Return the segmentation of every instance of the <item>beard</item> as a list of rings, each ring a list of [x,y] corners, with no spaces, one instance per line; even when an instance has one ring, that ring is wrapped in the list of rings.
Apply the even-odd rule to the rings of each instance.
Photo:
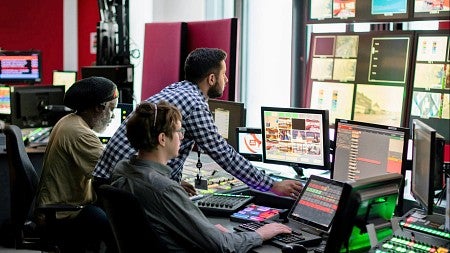
[[[209,88],[208,92],[207,94],[209,98],[218,98],[222,96],[223,94],[223,90],[220,86],[218,82],[215,82],[215,84]]]

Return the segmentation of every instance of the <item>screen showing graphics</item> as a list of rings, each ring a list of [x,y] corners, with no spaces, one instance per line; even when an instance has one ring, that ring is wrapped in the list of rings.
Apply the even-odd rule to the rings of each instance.
[[[4,86],[2,87],[0,87],[0,114],[4,114],[8,115],[11,113],[10,96],[10,87]]]
[[[402,121],[403,100],[404,94],[404,87],[392,86],[368,85],[358,84],[356,90],[354,113],[353,119],[359,121],[396,126],[400,126]]]
[[[329,120],[328,111],[315,109],[296,108],[261,107],[262,128],[263,158],[263,162],[281,164],[292,166],[299,175],[302,168],[315,168],[328,170],[330,161],[329,152]]]
[[[330,123],[334,123],[336,118],[351,119],[352,103],[354,91],[354,85],[349,83],[338,83],[322,82],[314,81],[313,83],[311,95],[311,103],[310,108],[317,109],[324,109],[329,111],[329,117]]]
[[[236,130],[237,152],[246,158],[251,161],[262,161],[262,136],[260,128],[256,128],[238,127]]]
[[[415,73],[413,81],[413,89],[411,103],[411,116],[422,118],[450,119],[450,111],[449,109],[450,103],[449,99],[450,95],[450,62],[447,57],[450,39],[449,35],[442,31],[440,32],[420,32],[417,37],[417,43],[415,65]]]
[[[121,124],[128,116],[133,110],[133,105],[131,104],[118,103],[117,107],[115,108],[113,112],[114,116],[104,132],[100,133],[96,133],[100,140],[103,144],[107,144],[109,140],[114,134],[120,126]]]
[[[12,83],[16,82],[37,83],[41,81],[42,76],[41,55],[40,51],[0,51],[0,83]]]
[[[77,77],[77,72],[75,71],[62,71],[56,70],[54,71],[53,72],[53,85],[63,85],[67,88],[65,88],[66,92],[70,86],[76,81]]]
[[[335,125],[335,144],[333,164],[333,169],[331,175],[332,179],[345,181],[350,180],[355,180],[388,173],[396,173],[404,175],[406,168],[406,164],[409,135],[409,129],[347,120],[337,119]]]
[[[308,14],[308,21],[313,23],[322,21],[329,22],[343,22],[350,21],[354,20],[356,13],[356,0],[309,0],[308,3],[309,10]]]
[[[372,0],[372,6],[371,11],[372,15],[380,15],[391,16],[394,14],[402,13],[403,14],[407,13],[408,5],[408,1],[406,0],[398,0],[394,1],[390,0]]]
[[[416,18],[431,18],[444,19],[448,19],[448,18],[450,14],[450,1],[448,0],[415,0],[414,3],[414,8],[413,17]]]
[[[406,83],[407,68],[409,60],[410,50],[409,46],[410,44],[410,37],[398,37],[394,38],[385,37],[383,38],[372,38],[372,47],[369,68],[370,66],[368,82]]]
[[[209,99],[208,102],[209,108],[213,116],[215,124],[217,127],[219,132],[224,139],[237,151],[236,134],[236,128],[245,126],[245,111],[244,104],[239,102],[230,101],[215,99]]]
[[[413,196],[420,204],[427,214],[432,214],[433,212],[435,190],[442,189],[443,174],[443,159],[444,141],[443,137],[438,134],[436,130],[420,120],[413,120],[413,164],[411,178],[411,192]]]

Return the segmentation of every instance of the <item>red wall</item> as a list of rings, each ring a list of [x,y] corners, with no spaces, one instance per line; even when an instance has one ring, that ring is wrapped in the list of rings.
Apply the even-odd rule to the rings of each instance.
[[[78,77],[81,78],[80,71],[80,66],[88,66],[95,65],[96,58],[96,54],[91,54],[90,49],[90,39],[91,33],[96,33],[96,26],[100,19],[98,7],[98,2],[93,0],[78,0],[78,69],[79,73]]]
[[[52,81],[52,71],[58,69],[63,69],[63,0],[48,0],[44,1],[28,0],[2,0],[0,3],[1,16],[0,14],[0,47],[4,50],[27,50],[32,49],[41,50],[43,62],[43,77],[42,84],[50,84]]]

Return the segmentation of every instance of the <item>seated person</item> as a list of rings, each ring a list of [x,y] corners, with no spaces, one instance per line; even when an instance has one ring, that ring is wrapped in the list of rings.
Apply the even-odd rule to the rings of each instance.
[[[121,160],[116,166],[112,175],[112,185],[133,193],[139,200],[143,206],[149,220],[153,225],[163,244],[167,246],[170,252],[245,252],[254,247],[261,245],[264,240],[269,239],[280,233],[290,233],[291,229],[285,225],[276,223],[266,225],[254,232],[243,232],[235,233],[227,231],[223,226],[211,224],[201,211],[189,198],[188,194],[178,182],[170,179],[171,168],[166,165],[169,160],[177,156],[181,141],[185,130],[181,126],[181,115],[177,108],[162,101],[157,104],[146,102],[141,103],[129,119],[126,126],[126,135],[130,143],[138,153],[127,160]]]
[[[116,247],[113,235],[106,216],[103,210],[93,204],[97,199],[92,187],[92,172],[103,150],[103,145],[95,133],[104,131],[114,115],[113,111],[118,102],[118,93],[116,85],[111,81],[102,77],[91,77],[75,82],[67,91],[64,98],[64,105],[76,111],[61,118],[55,125],[50,135],[48,144],[46,148],[36,202],[36,206],[48,204],[64,204],[83,205],[84,207],[81,211],[61,212],[57,214],[58,223],[64,224],[68,231],[74,231],[74,242],[77,246],[89,241],[104,241],[110,250]]]

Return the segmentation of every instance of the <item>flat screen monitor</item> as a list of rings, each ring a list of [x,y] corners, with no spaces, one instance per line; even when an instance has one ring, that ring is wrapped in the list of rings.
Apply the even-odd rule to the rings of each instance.
[[[415,0],[414,5],[413,18],[419,20],[423,19],[427,20],[432,19],[447,19],[448,21],[450,14],[450,1],[446,0]]]
[[[44,86],[11,86],[11,90],[10,94],[11,98],[11,123],[22,128],[45,127],[52,126],[63,116],[70,112],[63,109],[57,109],[60,108],[64,108],[63,102],[65,91],[65,86],[61,85],[55,86],[48,85]]]
[[[394,211],[399,200],[400,190],[402,188],[403,176],[395,173],[391,173],[367,178],[350,183],[351,189],[350,197],[346,201],[345,211],[338,213],[329,236],[333,240],[328,240],[325,248],[325,252],[368,252],[370,248],[370,241],[366,226],[373,223],[377,235],[384,238],[392,234],[391,224],[390,221],[394,215]]]
[[[247,159],[251,161],[262,161],[262,137],[261,128],[236,127],[236,132],[237,152]]]
[[[330,163],[329,116],[327,110],[303,108],[261,107],[263,155],[263,162],[292,166],[299,176],[303,175],[302,168],[310,168],[328,170],[330,169]]]
[[[409,128],[396,127],[342,119],[336,119],[335,123],[334,150],[333,168],[331,173],[331,177],[336,180],[349,181],[354,181],[373,176],[389,173],[405,174],[409,135]]]
[[[16,83],[20,82],[25,83],[37,83],[41,82],[42,76],[42,66],[41,51],[0,51],[0,83]]]
[[[435,190],[443,185],[443,160],[445,140],[438,134],[436,130],[422,121],[417,119],[413,120],[413,149],[411,183],[411,194],[425,211],[428,215],[433,213]]]
[[[77,80],[77,71],[70,71],[54,70],[53,73],[53,82],[52,80],[53,85],[64,85],[65,87],[66,92],[70,86]]]
[[[213,116],[214,120],[219,132],[223,138],[227,140],[227,141],[233,148],[237,150],[236,132],[236,128],[245,126],[246,117],[245,112],[245,108],[243,103],[231,101],[215,99],[209,99],[208,102],[209,108]]]
[[[114,117],[107,127],[104,132],[100,133],[96,133],[100,140],[103,144],[106,144],[115,133],[120,126],[122,122],[126,119],[133,110],[133,104],[118,103],[117,107],[113,110]]]
[[[363,1],[357,1],[357,14],[356,21],[378,21],[407,20],[410,15],[410,4],[411,0],[367,0]]]
[[[335,125],[334,150],[331,178],[344,181],[357,181],[371,177],[391,173],[405,175],[406,173],[409,135],[410,131],[408,128],[397,127],[340,119],[336,119]],[[403,212],[402,207],[403,195],[404,189],[401,188],[400,200],[397,211],[400,213]]]
[[[3,115],[8,115],[11,113],[10,96],[10,87],[8,86],[1,86],[0,89],[0,114]]]

